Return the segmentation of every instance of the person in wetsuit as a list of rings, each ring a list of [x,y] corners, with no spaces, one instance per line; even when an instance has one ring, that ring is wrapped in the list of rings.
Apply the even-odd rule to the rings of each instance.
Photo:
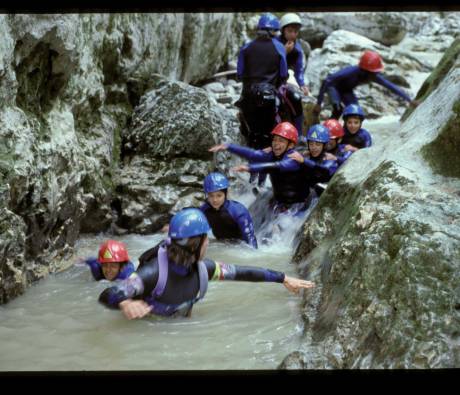
[[[317,185],[329,182],[338,167],[337,161],[326,158],[326,146],[329,141],[329,129],[323,125],[317,124],[311,127],[307,134],[308,153],[304,156],[296,151],[289,154],[288,157],[301,163],[304,171],[304,182],[316,191],[317,195],[320,196],[324,189],[323,185]]]
[[[358,66],[348,66],[328,76],[322,83],[317,99],[317,103],[315,109],[316,114],[320,112],[325,93],[327,92],[333,107],[331,118],[339,119],[344,107],[350,104],[358,104],[358,100],[353,91],[357,86],[368,83],[373,82],[380,84],[410,103],[414,107],[418,106],[418,101],[412,99],[403,91],[394,84],[386,79],[381,73],[384,67],[381,56],[377,53],[372,51],[365,51],[361,57]]]
[[[246,207],[242,204],[236,201],[227,199],[227,195],[229,184],[228,179],[222,174],[218,172],[212,172],[206,176],[203,185],[207,201],[199,208],[205,215],[211,227],[214,236],[219,240],[227,239],[234,240],[243,240],[252,247],[257,248],[257,241],[254,232],[254,227],[252,218]]]
[[[365,116],[364,112],[360,106],[356,104],[351,104],[345,108],[343,113],[344,125],[344,129],[345,133],[342,142],[345,151],[355,152],[360,149],[370,147],[372,144],[371,134],[365,129],[362,126]]]
[[[270,133],[276,124],[277,106],[277,89],[287,80],[288,76],[285,47],[274,37],[279,28],[279,21],[273,14],[267,13],[260,17],[257,27],[257,37],[252,41],[244,45],[240,50],[237,63],[237,77],[242,83],[242,89],[241,98],[234,104],[240,109],[239,116],[241,131],[247,141],[248,146],[254,149],[262,149],[271,145]],[[261,187],[265,182],[266,174],[259,174],[258,182]],[[251,177],[251,182],[256,180],[258,174],[254,173]]]
[[[129,257],[125,244],[114,240],[109,240],[100,245],[98,254],[98,258],[92,257],[88,258],[84,261],[90,268],[93,278],[97,281],[105,279],[110,281],[126,279],[128,277],[134,272],[135,268]]]
[[[288,69],[293,69],[295,79],[301,91],[304,95],[308,95],[309,91],[304,79],[305,70],[306,66],[304,61],[305,55],[301,46],[297,39],[302,23],[300,17],[294,13],[287,13],[281,17],[280,24],[281,33],[276,39],[281,42],[285,48],[286,54],[286,58]],[[290,84],[285,84],[285,90],[281,90],[281,94],[284,99],[283,101],[289,101],[283,105],[292,112],[292,123],[296,126],[300,138],[302,134],[302,129],[304,116],[303,115],[302,99],[300,94],[294,86]]]
[[[278,211],[284,211],[294,204],[299,204],[299,208],[305,205],[310,193],[308,186],[305,184],[303,172],[300,165],[294,160],[287,156],[293,152],[298,140],[297,128],[289,122],[282,122],[275,127],[272,132],[272,145],[270,153],[263,150],[255,150],[234,144],[221,144],[211,147],[209,151],[216,152],[227,150],[250,161],[249,165],[240,165],[232,169],[235,171],[258,172],[268,172],[272,185],[274,198],[271,203],[271,208],[278,207]]]
[[[352,152],[345,150],[345,146],[342,142],[342,139],[345,134],[344,128],[337,119],[328,119],[322,124],[329,129],[329,141],[326,146],[326,159],[336,160],[339,167],[351,156]]]
[[[127,319],[143,318],[150,313],[163,316],[190,316],[194,305],[206,295],[208,281],[221,280],[260,282],[274,282],[281,283],[290,291],[296,293],[303,288],[307,289],[315,286],[312,282],[290,277],[281,272],[258,267],[228,264],[204,258],[208,244],[207,234],[210,230],[206,217],[198,208],[188,208],[180,211],[171,218],[169,229],[169,238],[143,253],[139,259],[140,263],[138,268],[130,277],[103,291],[99,297],[99,302],[109,308],[120,309]]]

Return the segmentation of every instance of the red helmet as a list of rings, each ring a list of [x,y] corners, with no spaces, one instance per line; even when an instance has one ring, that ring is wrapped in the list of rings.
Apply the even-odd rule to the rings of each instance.
[[[343,128],[339,121],[335,119],[328,119],[322,124],[329,129],[329,135],[330,139],[334,139],[343,137],[345,133]]]
[[[108,240],[101,245],[99,250],[98,259],[99,263],[124,262],[129,261],[128,253],[124,243],[119,242],[114,240]]]
[[[378,53],[368,50],[363,53],[363,54],[360,59],[359,63],[359,67],[362,69],[372,72],[381,72],[384,68],[381,56]]]
[[[292,142],[296,145],[297,145],[298,139],[298,132],[295,126],[288,122],[282,122],[275,126],[276,127],[272,130],[271,134],[280,136]]]

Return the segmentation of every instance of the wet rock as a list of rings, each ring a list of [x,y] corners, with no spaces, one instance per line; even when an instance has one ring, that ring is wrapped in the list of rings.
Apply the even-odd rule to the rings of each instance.
[[[460,245],[460,210],[457,203],[460,189],[460,173],[439,171],[437,164],[426,159],[426,150],[439,160],[450,162],[452,168],[458,169],[458,155],[448,148],[439,153],[432,149],[435,142],[445,147],[444,138],[449,137],[449,143],[458,146],[460,88],[460,56],[451,50],[450,68],[421,104],[392,134],[385,142],[354,154],[332,179],[302,231],[302,239],[293,259],[302,275],[316,282],[317,287],[303,299],[303,315],[305,326],[301,357],[306,368],[451,368],[459,365],[458,327],[460,323],[458,308]],[[285,359],[284,368],[295,368],[301,364],[295,357]]]
[[[346,12],[324,13],[300,13],[303,25],[300,32],[300,37],[315,48],[321,47],[325,39],[333,32],[337,30],[346,30],[368,38],[369,39],[385,45],[393,45],[399,43],[404,37],[406,33],[406,21],[399,12],[358,12],[352,13]]]

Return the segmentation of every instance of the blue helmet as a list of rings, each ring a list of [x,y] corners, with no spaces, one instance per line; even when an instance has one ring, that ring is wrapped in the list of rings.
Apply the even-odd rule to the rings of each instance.
[[[180,211],[173,216],[170,222],[168,235],[172,239],[181,239],[207,234],[210,229],[208,221],[202,211],[196,208],[188,208]]]
[[[363,109],[357,104],[351,104],[347,106],[346,106],[344,110],[342,115],[344,119],[345,118],[349,116],[357,116],[361,118],[361,120],[364,120],[365,116]]]
[[[308,130],[307,137],[306,136],[307,141],[313,141],[323,143],[325,144],[329,142],[329,129],[323,125],[319,124],[315,124]]]
[[[203,185],[204,187],[204,191],[206,194],[217,191],[221,190],[226,189],[229,187],[229,183],[227,178],[221,173],[217,172],[211,172],[205,177]]]
[[[280,24],[278,18],[274,15],[270,13],[266,13],[262,15],[261,16],[258,22],[257,29],[270,30],[279,30],[280,28]]]

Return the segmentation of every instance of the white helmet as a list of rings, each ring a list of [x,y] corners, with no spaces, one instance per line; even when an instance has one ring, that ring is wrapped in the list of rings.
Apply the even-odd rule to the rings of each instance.
[[[297,24],[302,25],[301,19],[300,18],[297,14],[293,13],[288,13],[284,15],[283,16],[280,21],[280,29],[284,29],[282,28],[284,27],[291,24]]]

